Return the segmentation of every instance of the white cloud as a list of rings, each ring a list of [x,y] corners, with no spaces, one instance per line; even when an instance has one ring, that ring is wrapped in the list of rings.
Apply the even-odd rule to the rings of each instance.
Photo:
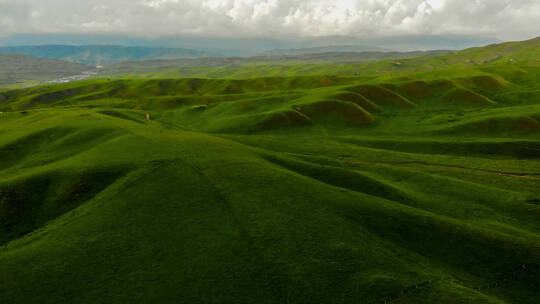
[[[540,35],[540,1],[534,0],[310,0],[101,0],[0,0],[0,34],[27,33],[77,33],[81,32],[112,33],[152,36],[193,34],[211,36],[311,36],[338,35],[391,35],[412,33],[417,34],[474,34],[489,35],[504,39],[523,38]]]
[[[143,5],[152,8],[156,8],[154,9],[160,8],[165,5],[170,3],[177,4],[178,2],[178,0],[144,0],[140,2]]]
[[[443,9],[446,4],[446,0],[427,0],[426,2],[433,10],[438,11],[442,9]]]

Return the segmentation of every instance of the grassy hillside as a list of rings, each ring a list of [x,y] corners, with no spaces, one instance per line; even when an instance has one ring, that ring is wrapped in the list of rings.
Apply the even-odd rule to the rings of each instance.
[[[128,302],[189,303],[536,303],[540,293],[540,188],[540,69],[529,59],[502,61],[496,64],[393,75],[257,77],[242,79],[102,79],[0,92],[0,303],[124,303]]]
[[[73,63],[60,60],[46,59],[34,57],[26,55],[8,54],[0,54],[0,89],[43,81],[55,79],[79,74],[92,68],[81,64]]]

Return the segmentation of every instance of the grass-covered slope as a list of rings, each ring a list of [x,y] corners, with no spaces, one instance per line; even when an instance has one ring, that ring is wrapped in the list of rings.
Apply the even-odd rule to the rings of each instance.
[[[537,303],[540,272],[540,101],[537,97],[539,69],[523,64],[518,67],[524,73],[513,74],[511,64],[470,73],[468,67],[449,71],[366,78],[329,76],[277,77],[242,79],[149,79],[98,80],[1,92],[0,102],[0,303],[148,303]]]
[[[499,139],[486,142],[453,141],[454,153],[448,149],[432,150],[425,139],[398,145],[407,151],[395,150],[387,143],[354,136],[338,137],[314,135],[218,136],[168,128],[156,121],[145,121],[142,115],[121,110],[125,117],[98,110],[53,109],[9,114],[3,118],[1,189],[2,243],[0,258],[2,300],[11,303],[125,301],[217,302],[311,303],[315,301],[346,303],[361,299],[369,304],[404,297],[420,304],[430,298],[491,303],[535,303],[540,247],[538,216],[538,155],[521,158],[520,150],[538,149],[538,143]],[[516,148],[504,154],[477,149],[486,145]],[[470,146],[476,145],[477,155],[464,158]]]

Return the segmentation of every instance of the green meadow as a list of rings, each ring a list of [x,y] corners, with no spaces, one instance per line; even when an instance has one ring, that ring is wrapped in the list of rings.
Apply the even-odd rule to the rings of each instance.
[[[80,82],[0,92],[0,303],[498,303],[538,303],[540,275],[540,39],[491,46],[435,56],[352,64],[248,64],[237,67],[196,67],[187,75],[185,70],[127,71]]]

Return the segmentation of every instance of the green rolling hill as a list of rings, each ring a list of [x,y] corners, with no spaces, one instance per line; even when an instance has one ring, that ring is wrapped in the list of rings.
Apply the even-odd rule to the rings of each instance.
[[[339,73],[339,69],[354,71],[358,65],[319,65],[266,63],[261,67],[249,62],[239,67],[199,67],[199,77],[159,78],[162,72],[124,74],[120,76],[0,92],[0,303],[147,303],[538,303],[540,278],[540,122],[538,39],[422,58],[367,63],[365,72]]]

